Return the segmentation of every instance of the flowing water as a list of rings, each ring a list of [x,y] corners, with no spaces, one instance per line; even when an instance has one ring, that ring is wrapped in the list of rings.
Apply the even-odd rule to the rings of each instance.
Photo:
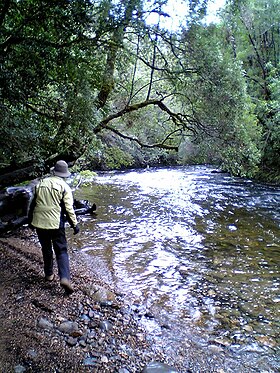
[[[98,205],[97,217],[85,216],[81,218],[82,234],[71,243],[97,261],[101,274],[110,279],[115,287],[120,290],[154,340],[158,348],[166,348],[171,358],[181,363],[185,370],[190,369],[194,372],[280,372],[279,351],[280,296],[279,292],[280,226],[280,188],[212,172],[213,168],[207,166],[160,168],[133,171],[100,173],[91,185],[83,187],[75,192],[75,198],[90,200]]]

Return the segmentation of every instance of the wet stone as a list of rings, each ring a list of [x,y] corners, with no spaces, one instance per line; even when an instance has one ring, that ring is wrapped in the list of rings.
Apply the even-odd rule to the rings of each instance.
[[[155,317],[151,312],[147,311],[144,315],[144,317],[151,319],[154,319]]]
[[[26,368],[25,367],[21,365],[18,365],[14,368],[14,372],[17,373],[22,373],[26,371]]]
[[[30,357],[32,358],[36,358],[38,354],[37,353],[35,350],[31,349],[29,350],[27,351],[29,352],[27,352]]]
[[[95,338],[96,334],[94,331],[90,331],[87,335],[87,340],[90,340]]]
[[[54,327],[53,323],[48,320],[44,318],[40,318],[38,322],[38,326],[43,329],[48,330],[54,329],[52,328]]]
[[[85,340],[80,340],[79,342],[79,346],[83,347],[83,348],[87,346],[87,344]]]
[[[159,326],[163,329],[171,330],[172,329],[170,325],[166,324],[162,324]]]
[[[107,301],[101,301],[100,304],[101,307],[113,307],[113,303],[111,301],[105,300]]]
[[[83,362],[84,365],[87,366],[92,366],[96,365],[97,361],[98,360],[94,357],[86,357]]]
[[[66,341],[68,345],[73,347],[73,346],[77,345],[78,341],[78,339],[76,338],[70,337],[66,339]]]
[[[115,299],[115,294],[111,291],[102,287],[95,285],[97,286],[93,286],[90,290],[90,294],[94,301],[102,303],[103,302],[105,303],[116,300]]]
[[[71,334],[78,331],[78,324],[76,322],[66,321],[65,321],[58,326],[58,330],[62,332],[63,333],[67,334]]]
[[[143,373],[179,373],[176,369],[166,364],[158,362],[151,362],[146,366],[142,372]]]
[[[75,330],[69,334],[73,337],[77,337],[75,338],[79,337],[83,337],[83,332],[80,330]]]
[[[106,356],[102,356],[100,361],[102,361],[100,362],[106,364],[110,361],[109,360]]]
[[[99,325],[100,329],[106,331],[112,330],[113,328],[113,326],[109,321],[105,320],[106,321],[101,321]]]
[[[81,320],[83,320],[85,322],[89,322],[90,321],[90,317],[85,314],[82,314],[81,316]]]

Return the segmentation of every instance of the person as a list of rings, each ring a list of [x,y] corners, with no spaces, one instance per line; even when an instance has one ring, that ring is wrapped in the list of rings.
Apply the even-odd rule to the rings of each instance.
[[[51,281],[54,279],[53,266],[53,251],[55,253],[60,281],[60,284],[68,295],[74,291],[70,281],[70,274],[69,257],[67,249],[67,243],[65,231],[65,222],[68,221],[75,234],[79,233],[79,227],[73,205],[73,197],[71,189],[64,179],[71,175],[68,169],[68,164],[64,160],[59,160],[51,170],[52,175],[43,179],[35,186],[34,197],[31,203],[29,211],[29,221],[30,227],[35,227],[42,250],[44,266],[44,272],[46,281]]]

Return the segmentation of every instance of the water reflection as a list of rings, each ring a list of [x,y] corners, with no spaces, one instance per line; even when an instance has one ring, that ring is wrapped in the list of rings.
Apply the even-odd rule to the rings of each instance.
[[[278,364],[277,349],[279,345],[279,276],[280,236],[279,232],[280,214],[280,188],[262,185],[224,175],[211,173],[211,167],[188,167],[171,169],[154,169],[117,173],[104,173],[97,177],[93,185],[77,191],[76,197],[89,200],[98,204],[98,214],[96,219],[85,217],[81,223],[84,234],[80,236],[78,244],[81,249],[107,263],[107,268],[114,273],[115,285],[124,292],[130,301],[156,315],[156,320],[143,319],[154,334],[175,341],[174,351],[185,345],[187,340],[205,348],[204,353],[213,345],[224,353],[225,349],[238,355],[238,359],[248,367],[248,373],[256,364],[274,372]],[[236,364],[235,356],[229,364]]]

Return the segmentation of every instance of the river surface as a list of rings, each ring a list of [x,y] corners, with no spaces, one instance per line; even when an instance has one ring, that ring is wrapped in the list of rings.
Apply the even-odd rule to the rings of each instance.
[[[224,373],[231,372],[280,372],[279,348],[280,312],[279,274],[280,252],[280,188],[214,172],[211,166],[188,167],[156,168],[133,171],[100,173],[91,184],[82,187],[75,192],[75,198],[86,199],[98,206],[97,217],[85,216],[80,218],[82,234],[72,239],[71,244],[99,262],[100,270],[122,293],[154,340],[159,349],[166,348],[172,361],[179,361],[183,371]]]

